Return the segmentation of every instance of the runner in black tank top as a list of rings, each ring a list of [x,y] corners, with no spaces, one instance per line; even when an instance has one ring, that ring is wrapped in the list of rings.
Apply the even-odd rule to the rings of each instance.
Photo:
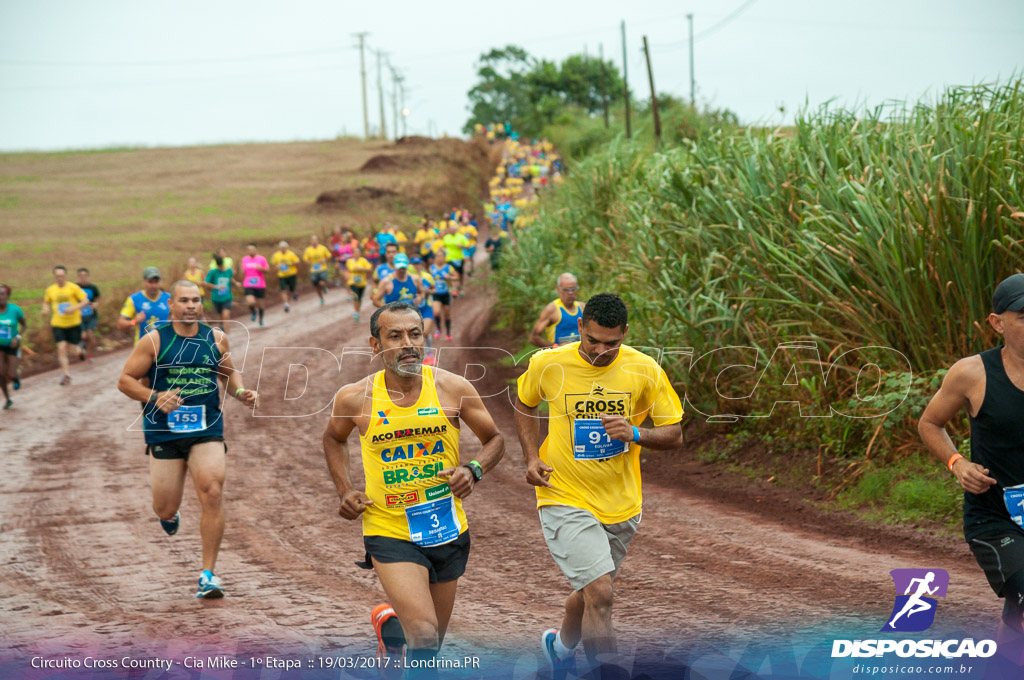
[[[923,441],[932,453],[946,464],[964,489],[964,536],[995,593],[1005,600],[1002,621],[1018,633],[1024,633],[1024,467],[1024,274],[1016,274],[1000,282],[993,297],[993,311],[988,318],[990,325],[1003,339],[1004,345],[961,360],[950,368],[939,391],[932,399],[920,418],[919,431]],[[944,427],[963,407],[967,407],[971,426],[970,461],[960,455]]]

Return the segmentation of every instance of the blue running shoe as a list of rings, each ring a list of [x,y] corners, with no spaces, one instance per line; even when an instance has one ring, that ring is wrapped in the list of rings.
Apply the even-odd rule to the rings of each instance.
[[[205,599],[215,599],[224,597],[224,591],[220,579],[209,570],[204,570],[200,575],[198,582],[198,591],[195,597]]]
[[[174,517],[169,520],[160,519],[161,526],[167,535],[171,536],[176,534],[179,528],[181,518],[180,511],[176,511]]]
[[[21,385],[20,379],[20,375],[19,377],[15,377],[13,381],[12,380],[14,390],[19,390]]]
[[[542,643],[544,648],[545,654],[552,666],[552,676],[554,680],[564,680],[569,673],[577,675],[576,666],[575,654],[567,659],[559,659],[554,649],[554,643],[559,633],[559,629],[548,629],[542,635]]]

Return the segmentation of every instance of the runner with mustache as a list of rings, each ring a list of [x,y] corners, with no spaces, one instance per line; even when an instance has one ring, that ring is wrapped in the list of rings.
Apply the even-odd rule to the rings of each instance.
[[[505,452],[503,438],[474,387],[460,376],[423,365],[425,339],[422,318],[416,305],[395,301],[376,310],[370,321],[370,348],[383,361],[384,369],[340,389],[335,396],[332,415],[323,437],[326,460],[340,499],[339,514],[350,521],[361,517],[366,560],[358,566],[375,570],[390,602],[376,606],[370,615],[378,638],[378,657],[389,656],[398,666],[422,667],[437,655],[450,619],[459,578],[464,573],[471,545],[463,503],[487,471],[495,467]],[[347,441],[353,430],[358,432],[366,489],[357,489],[350,478],[350,457]],[[461,462],[458,437],[463,422],[470,428],[482,446],[473,461]]]

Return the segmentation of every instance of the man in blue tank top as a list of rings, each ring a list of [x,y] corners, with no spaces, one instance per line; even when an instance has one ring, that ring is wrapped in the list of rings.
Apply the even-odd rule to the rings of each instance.
[[[919,420],[919,432],[926,447],[948,467],[964,490],[964,536],[996,595],[1005,600],[1001,621],[1018,636],[1002,628],[1001,635],[1019,641],[1024,629],[1024,430],[1024,274],[1014,274],[1001,282],[996,289],[988,322],[1003,339],[1004,345],[960,360],[951,367]],[[970,461],[960,454],[944,428],[963,406],[971,419]]]
[[[584,303],[578,302],[579,286],[577,278],[572,274],[567,272],[560,275],[556,281],[556,290],[558,298],[546,305],[531,331],[530,342],[538,347],[547,348],[579,341],[578,319],[582,317]]]
[[[378,287],[373,290],[372,301],[375,306],[379,307],[392,302],[407,302],[418,307],[422,302],[424,294],[422,281],[420,277],[409,273],[409,260],[407,255],[399,253],[395,256],[394,261],[395,270],[384,278]]]
[[[203,564],[197,598],[223,598],[224,589],[214,570],[224,529],[222,494],[226,465],[220,385],[225,382],[226,392],[253,409],[257,401],[257,392],[243,388],[241,374],[233,368],[226,333],[199,322],[202,314],[202,295],[195,283],[183,280],[173,284],[169,290],[170,322],[161,322],[139,340],[129,357],[118,382],[118,389],[131,398],[144,404],[143,427],[150,463],[150,476],[154,509],[167,535],[177,533],[186,473],[191,474],[202,509],[200,525]]]

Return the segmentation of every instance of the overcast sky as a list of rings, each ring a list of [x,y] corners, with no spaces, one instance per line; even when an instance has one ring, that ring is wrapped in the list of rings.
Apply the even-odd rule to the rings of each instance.
[[[366,30],[368,95],[371,127],[379,123],[375,49],[383,49],[406,80],[409,134],[458,134],[468,115],[466,92],[474,83],[474,63],[481,52],[495,46],[517,43],[539,58],[559,60],[572,53],[603,51],[621,67],[620,20],[626,20],[630,86],[638,96],[648,96],[640,39],[649,36],[657,90],[689,96],[689,70],[686,13],[694,13],[697,100],[735,111],[744,123],[785,123],[806,102],[814,106],[831,99],[851,105],[876,105],[892,99],[933,97],[948,85],[1004,80],[1024,70],[1024,0],[1003,0],[583,0],[512,3],[452,1],[406,2],[187,0],[164,4],[123,0],[0,0],[0,150],[83,148],[123,145],[163,146],[225,142],[329,139],[341,134],[363,135],[359,55],[353,33]],[[385,86],[388,129],[391,134],[391,80]]]

